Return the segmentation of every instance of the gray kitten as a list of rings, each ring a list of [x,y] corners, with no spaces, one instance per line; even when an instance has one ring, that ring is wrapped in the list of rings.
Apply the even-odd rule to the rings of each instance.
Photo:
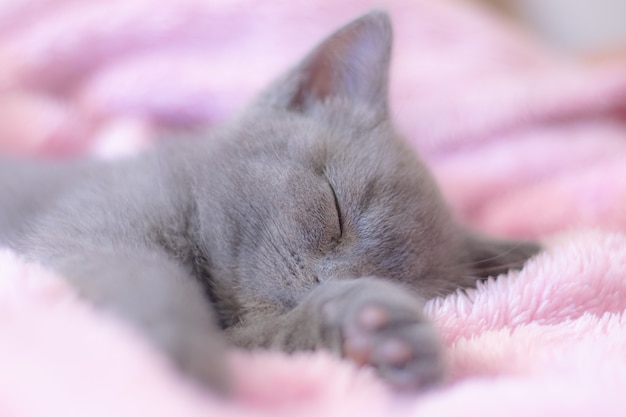
[[[324,348],[362,364],[371,364],[390,385],[402,389],[418,389],[437,382],[443,373],[437,336],[421,311],[424,300],[475,284],[475,280],[516,268],[539,249],[536,244],[492,240],[474,234],[455,223],[427,169],[397,136],[388,115],[387,90],[392,33],[388,15],[375,11],[343,27],[312,51],[302,62],[271,85],[233,123],[206,137],[175,139],[139,157],[108,163],[81,161],[73,163],[3,161],[0,167],[0,243],[9,244],[27,257],[61,272],[83,297],[128,321],[166,352],[188,374],[216,389],[228,389],[222,351],[226,343],[248,348],[263,347],[292,351]]]

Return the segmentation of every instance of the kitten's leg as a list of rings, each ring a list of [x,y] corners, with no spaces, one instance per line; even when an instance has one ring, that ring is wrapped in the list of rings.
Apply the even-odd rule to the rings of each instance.
[[[131,324],[167,353],[184,372],[212,389],[224,392],[228,390],[228,380],[225,368],[223,338],[216,326],[210,304],[205,298],[203,290],[187,271],[162,253],[129,249],[112,251],[91,249],[87,251],[75,251],[70,255],[59,255],[48,258],[50,264],[75,287],[79,294],[99,307],[111,312]]]
[[[352,280],[328,281],[320,285],[294,309],[281,316],[261,315],[227,331],[235,344],[248,347],[261,346],[277,348],[290,351],[324,348],[360,364],[372,365],[382,378],[397,389],[420,389],[437,383],[442,379],[443,369],[440,344],[434,329],[422,313],[423,301],[409,294],[403,287],[387,281],[373,278],[361,278]]]

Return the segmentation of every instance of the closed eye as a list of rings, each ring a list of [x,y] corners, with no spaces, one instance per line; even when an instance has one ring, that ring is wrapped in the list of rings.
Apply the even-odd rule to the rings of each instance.
[[[339,237],[340,239],[343,235],[343,219],[342,217],[338,199],[335,191],[332,185],[332,184],[329,183],[333,196],[336,210],[339,228],[340,234],[339,232]]]

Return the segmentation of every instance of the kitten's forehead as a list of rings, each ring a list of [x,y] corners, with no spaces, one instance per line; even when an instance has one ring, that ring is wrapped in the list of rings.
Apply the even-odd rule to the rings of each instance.
[[[349,152],[355,155],[361,153],[382,152],[386,149],[394,149],[396,137],[392,125],[387,116],[371,111],[367,106],[357,106],[344,100],[327,100],[317,112],[302,114],[275,108],[251,108],[241,120],[239,132],[236,136],[238,145],[251,150],[265,149],[269,151],[280,151],[296,154],[306,151],[332,156],[335,152]]]

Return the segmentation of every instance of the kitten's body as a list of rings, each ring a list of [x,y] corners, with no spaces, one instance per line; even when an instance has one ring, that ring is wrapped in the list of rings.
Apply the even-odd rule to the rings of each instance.
[[[390,383],[403,387],[422,386],[439,378],[441,371],[435,335],[420,314],[422,300],[473,284],[487,265],[492,275],[518,265],[537,249],[535,245],[488,241],[464,230],[453,221],[426,169],[395,133],[387,116],[386,93],[391,29],[385,14],[371,13],[334,34],[299,65],[264,92],[234,123],[204,139],[180,140],[137,157],[113,162],[46,167],[0,166],[0,242],[9,243],[24,254],[61,272],[83,296],[134,323],[192,374],[219,387],[222,380],[221,337],[213,326],[215,319],[233,344],[249,347],[277,347],[288,351],[326,347],[356,361],[373,364]]]

